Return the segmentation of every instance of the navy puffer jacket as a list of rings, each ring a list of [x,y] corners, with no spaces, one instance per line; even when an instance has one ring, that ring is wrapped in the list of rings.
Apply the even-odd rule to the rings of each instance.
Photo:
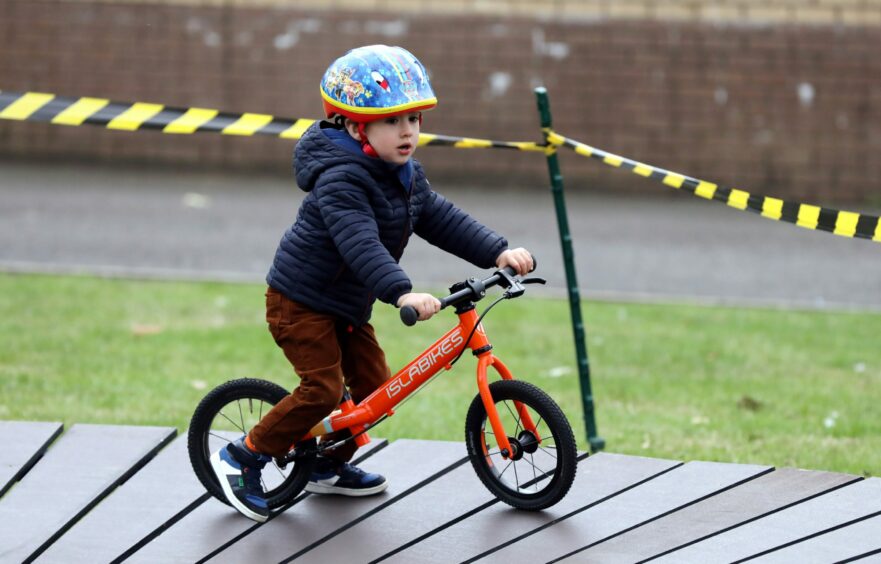
[[[398,263],[411,234],[415,233],[429,242],[481,268],[491,268],[508,243],[503,237],[486,227],[431,189],[421,166],[415,162],[410,189],[405,189],[398,177],[396,165],[348,151],[331,140],[322,128],[334,127],[324,121],[310,127],[296,146],[294,164],[298,186],[308,193],[301,205],[295,223],[283,234],[266,282],[291,299],[318,311],[336,315],[355,325],[362,325],[369,320],[373,302],[377,299],[394,305],[403,294],[413,291],[411,282]]]

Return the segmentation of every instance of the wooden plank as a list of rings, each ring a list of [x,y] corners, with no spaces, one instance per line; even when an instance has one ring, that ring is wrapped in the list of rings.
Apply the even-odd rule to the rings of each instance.
[[[881,514],[803,541],[761,556],[749,562],[765,564],[788,564],[794,562],[801,564],[820,564],[839,561],[870,554],[866,560],[878,562],[881,558],[878,553],[881,548]]]
[[[109,561],[123,558],[160,534],[166,528],[211,498],[196,477],[189,462],[185,435],[181,435],[148,464],[78,523],[40,557],[40,562]],[[362,457],[373,450],[386,444],[385,439],[375,439],[368,446],[359,450],[358,455]],[[231,440],[238,438],[240,433],[220,433]],[[108,537],[107,530],[114,530],[114,535]],[[125,529],[118,526],[119,522],[126,523]]]
[[[176,430],[169,428],[145,427],[127,427],[100,425],[75,425],[48,450],[43,459],[0,502],[0,547],[5,547],[1,557],[6,561],[27,561],[40,554],[111,491],[140,467],[160,448],[174,437]]]
[[[206,493],[204,488],[193,473],[187,454],[186,435],[181,435],[131,478],[118,488],[105,500],[75,525],[40,557],[39,562],[55,562],[63,564],[71,562],[110,562],[175,516],[203,498]]]
[[[805,500],[862,479],[851,475],[785,468],[762,476],[664,517],[579,553],[576,558],[583,561],[611,563],[641,561],[673,550],[679,547]]]
[[[403,545],[440,527],[459,520],[466,514],[481,510],[497,502],[496,498],[487,490],[475,473],[470,463],[465,463],[393,505],[348,529],[329,542],[321,545],[297,558],[298,563],[313,563],[341,562],[354,559],[365,562],[374,560],[386,554],[391,548]],[[552,468],[557,459],[539,450],[534,456],[537,468]],[[352,554],[352,547],[357,547],[357,554]],[[449,562],[450,553],[444,554]],[[383,531],[380,536],[375,531]]]
[[[380,495],[362,498],[350,498],[304,494],[294,506],[262,525],[254,523],[218,501],[210,500],[185,517],[131,557],[127,562],[136,562],[197,561],[219,550],[218,562],[249,562],[278,561],[302,547],[317,541],[354,519],[386,503],[392,502],[410,487],[461,460],[464,453],[464,446],[459,443],[399,440],[369,456],[360,466],[368,471],[380,472],[390,480],[389,490]],[[234,544],[222,551],[228,543]]]
[[[421,535],[495,499],[481,483],[470,464],[465,463],[409,496],[343,532],[331,542],[325,543],[297,558],[296,562],[325,564],[331,562],[359,561],[364,562],[372,561],[386,553],[390,547],[399,546]],[[357,559],[353,552],[356,547]]]
[[[881,478],[869,478],[846,486],[764,517],[663,556],[655,561],[659,563],[736,561],[819,533],[871,515],[881,511]]]
[[[272,549],[262,553],[276,561],[284,562],[326,542],[336,543],[338,535],[361,520],[393,507],[403,499],[416,494],[425,486],[465,463],[465,444],[448,442],[400,440],[392,444],[382,458],[364,465],[365,469],[383,474],[389,481],[389,488],[383,495],[361,498],[351,498],[315,495],[311,496],[294,512],[289,512],[260,532],[258,537],[237,544],[217,556],[212,562],[246,561],[255,543]],[[361,561],[359,548],[355,546],[352,555],[352,560]]]
[[[49,445],[62,433],[63,425],[57,422],[28,422],[0,421],[0,470],[0,498],[4,495],[10,488],[26,474],[45,452]]]
[[[449,524],[449,526],[414,544],[405,545],[419,534],[408,534],[407,539],[401,542],[400,533],[395,533],[388,528],[376,529],[384,531],[373,542],[382,543],[385,538],[390,538],[381,561],[399,563],[426,562],[460,562],[553,522],[617,494],[642,482],[653,478],[678,466],[681,462],[605,453],[598,453],[581,462],[578,466],[575,483],[567,496],[556,505],[541,512],[518,511],[503,503],[496,503],[464,519]],[[464,513],[477,509],[488,496],[483,496],[461,507]],[[405,521],[408,528],[413,526],[413,518]],[[420,519],[427,508],[418,512]],[[478,481],[473,475],[467,480]],[[461,483],[452,488],[462,487]],[[372,542],[366,538],[363,542]]]
[[[485,561],[508,563],[517,561],[532,562],[540,561],[547,562],[608,539],[649,522],[671,512],[737,485],[772,470],[766,466],[728,464],[709,462],[689,462],[658,477],[553,525],[528,536],[487,555]],[[503,519],[495,525],[502,528],[506,525]],[[579,560],[576,553],[574,561]]]

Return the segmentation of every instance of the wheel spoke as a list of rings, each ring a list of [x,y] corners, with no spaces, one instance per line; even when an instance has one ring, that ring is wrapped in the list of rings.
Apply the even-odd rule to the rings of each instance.
[[[241,400],[237,400],[236,403],[238,407],[240,418],[241,424],[241,428],[245,433],[244,429],[245,425],[244,423],[244,419],[241,404]]]
[[[537,479],[536,472],[537,468],[534,463],[534,459],[532,454],[528,454],[530,459],[529,463],[532,467],[533,471],[533,477],[534,483],[538,483],[538,477]]]
[[[543,420],[543,418],[540,414],[538,420],[535,424],[535,431],[537,434],[540,427]]]
[[[482,425],[482,429],[481,429],[484,435],[489,435],[494,437],[495,436],[490,425],[489,429],[487,429],[488,418],[484,418]]]
[[[537,470],[543,474],[544,475],[548,475],[553,472],[553,470],[547,471],[546,471],[534,464],[534,459],[533,461],[529,461],[524,458],[523,460],[533,468],[533,471]]]
[[[543,480],[549,476],[549,474],[542,474],[535,479],[528,482],[523,485],[524,489],[528,487],[533,489],[537,493],[543,490],[539,487],[539,483]]]
[[[213,432],[209,431],[207,435],[212,436],[228,443],[232,442],[227,438]]]
[[[519,415],[512,410],[510,404],[507,402],[505,402],[504,405],[515,421],[515,428],[516,426],[515,435],[517,435],[521,428]]]
[[[515,480],[514,478],[515,489],[519,491],[520,488],[519,483],[519,477],[517,471],[517,467],[516,462],[511,462],[514,467],[514,472]]]
[[[524,484],[524,487],[533,486],[537,485],[540,481],[548,477],[553,475],[553,472],[542,472],[542,473],[535,478],[535,479]],[[536,486],[536,492],[538,489]]]
[[[557,455],[550,452],[547,447],[545,447],[539,446],[540,449],[547,454],[556,460],[557,459]],[[549,447],[556,451],[556,447]]]
[[[244,427],[243,423],[241,427],[239,427],[237,423],[234,421],[222,411],[219,411],[218,414],[220,415],[232,424],[236,428],[244,433]]]
[[[513,465],[513,461],[509,461],[508,465],[506,466],[500,474],[498,474],[498,478],[501,479],[505,472]]]

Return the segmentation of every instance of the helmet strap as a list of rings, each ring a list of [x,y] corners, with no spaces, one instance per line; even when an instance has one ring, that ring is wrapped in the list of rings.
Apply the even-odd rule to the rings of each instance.
[[[362,151],[367,155],[374,158],[378,158],[379,156],[375,149],[370,144],[366,134],[366,126],[367,124],[363,122],[358,122],[358,130]]]

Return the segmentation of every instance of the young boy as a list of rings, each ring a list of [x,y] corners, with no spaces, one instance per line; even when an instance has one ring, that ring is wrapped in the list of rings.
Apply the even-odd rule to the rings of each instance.
[[[411,282],[398,264],[411,233],[482,268],[510,266],[523,275],[533,267],[530,253],[524,249],[508,250],[506,240],[462,211],[431,189],[421,166],[412,158],[418,142],[422,113],[438,104],[423,66],[412,54],[400,47],[373,45],[352,50],[331,64],[324,75],[320,88],[327,120],[312,125],[296,146],[294,157],[297,184],[307,193],[293,225],[283,235],[267,278],[266,316],[270,331],[301,380],[298,387],[269,411],[248,435],[211,455],[212,465],[230,503],[247,517],[263,523],[268,516],[259,474],[266,461],[285,455],[289,446],[337,407],[347,386],[355,403],[362,401],[391,376],[369,320],[375,299],[400,307],[410,304],[424,321],[439,311],[440,302],[428,293],[413,293]],[[367,473],[348,463],[358,446],[351,441],[319,457],[306,491],[359,496],[377,494],[388,486],[383,476]]]

